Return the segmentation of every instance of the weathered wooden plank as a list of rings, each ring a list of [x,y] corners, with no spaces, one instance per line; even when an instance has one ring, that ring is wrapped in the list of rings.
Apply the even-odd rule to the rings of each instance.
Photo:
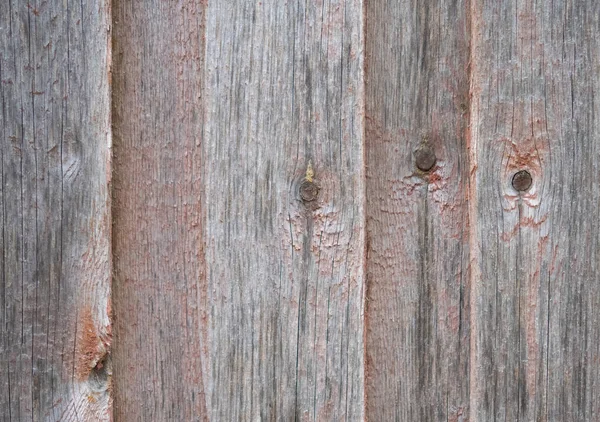
[[[335,0],[328,2],[290,2],[267,0],[260,2],[208,2],[206,34],[206,118],[205,135],[207,292],[208,296],[208,363],[204,366],[209,413],[213,420],[361,420],[363,416],[364,177],[363,158],[363,5],[360,0]],[[298,190],[309,178],[321,188],[313,201],[303,201]],[[305,185],[304,198],[312,199],[311,187]]]
[[[115,312],[114,385],[114,414],[116,420],[135,421],[199,420],[206,417],[203,381],[202,358],[206,292],[204,282],[203,223],[204,201],[202,139],[204,110],[202,101],[204,4],[190,0],[178,2],[118,0],[113,2],[114,47],[113,100],[114,150],[113,241],[114,266],[113,299]]]
[[[1,420],[109,420],[110,407],[109,388],[110,363],[105,359],[110,347],[109,298],[110,281],[109,220],[110,123],[108,69],[110,63],[108,2],[30,1],[8,0],[0,3],[0,89],[1,105],[0,128],[2,135],[0,154],[0,235],[2,247],[0,257],[0,414]]]
[[[600,318],[599,314],[600,200],[597,182],[600,176],[599,116],[600,104],[595,97],[600,88],[600,36],[600,3],[592,0],[540,2],[513,0],[504,2],[472,0],[472,104],[470,149],[472,154],[471,217],[473,256],[473,316],[472,409],[475,420],[557,420],[590,421],[600,419],[600,403],[597,392],[600,381]],[[513,175],[524,168],[532,175],[532,186],[522,193],[514,189],[511,182]]]
[[[468,1],[411,2],[368,1],[366,5],[366,97],[367,233],[367,367],[366,392],[368,421],[455,421],[468,419],[469,385],[469,347],[468,218],[465,195],[468,185],[468,165],[466,145],[469,98],[469,28]],[[437,161],[429,172],[422,172],[416,166],[416,150],[426,145],[436,153]]]

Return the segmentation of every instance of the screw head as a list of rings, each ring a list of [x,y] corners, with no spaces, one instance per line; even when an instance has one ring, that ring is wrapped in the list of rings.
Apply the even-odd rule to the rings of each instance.
[[[428,145],[422,145],[414,152],[415,158],[415,163],[418,169],[424,172],[431,170],[434,166],[436,162],[436,158],[435,153],[432,148]]]
[[[520,192],[527,191],[531,187],[532,183],[532,177],[530,173],[526,170],[521,170],[514,174],[512,181],[512,185],[514,189]]]
[[[318,194],[319,190],[318,186],[313,182],[306,180],[301,183],[299,189],[299,193],[302,200],[306,202],[311,202],[317,199]]]

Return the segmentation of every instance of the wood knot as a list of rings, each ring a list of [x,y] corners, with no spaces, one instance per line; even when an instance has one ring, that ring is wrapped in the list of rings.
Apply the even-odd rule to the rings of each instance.
[[[319,193],[319,189],[316,183],[308,180],[304,180],[301,184],[299,188],[299,194],[301,198],[304,202],[311,202],[317,199],[318,193]]]
[[[425,144],[420,146],[416,149],[414,153],[415,157],[415,163],[417,168],[423,172],[427,172],[433,168],[436,162],[436,158],[435,153],[429,145]]]
[[[514,189],[520,192],[527,191],[531,187],[532,183],[532,177],[530,173],[526,170],[521,170],[514,174],[512,181],[512,185]]]
[[[90,390],[96,393],[101,393],[109,389],[111,380],[110,379],[112,373],[110,355],[107,354],[93,367],[88,376],[88,383]]]

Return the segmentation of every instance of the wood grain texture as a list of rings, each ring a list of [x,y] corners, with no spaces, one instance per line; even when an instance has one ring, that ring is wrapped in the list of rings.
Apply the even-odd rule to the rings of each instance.
[[[374,421],[461,421],[469,419],[469,292],[468,277],[469,239],[466,195],[468,184],[468,163],[466,145],[469,102],[469,28],[468,1],[413,2],[368,1],[366,5],[366,119],[367,271],[368,282],[366,336],[367,376],[366,380],[367,420]],[[424,143],[433,149],[438,160],[427,175],[416,168],[414,151]]]
[[[326,2],[287,2],[268,0],[260,2],[209,2],[207,10],[206,41],[206,119],[204,144],[206,152],[206,245],[208,312],[208,362],[204,367],[209,414],[212,420],[361,420],[363,416],[364,179],[363,160],[363,7],[360,0],[341,0]],[[298,189],[306,177],[321,187],[316,201],[301,202]]]
[[[111,341],[109,314],[110,266],[109,239],[110,235],[109,178],[110,136],[108,67],[110,63],[108,2],[40,1],[5,0],[0,3],[0,95],[1,99],[0,204],[0,418],[4,421],[110,420],[110,363],[107,357]]]
[[[600,419],[599,387],[600,383],[600,276],[599,166],[600,104],[595,96],[600,89],[600,36],[600,3],[592,0],[539,2],[516,0],[502,2],[473,0],[471,8],[473,22],[472,75],[471,155],[472,165],[471,217],[473,234],[473,314],[472,411],[475,420],[591,421]],[[534,176],[530,191],[520,193],[512,188],[511,179],[514,173],[525,168]]]
[[[104,0],[95,2],[7,0],[0,4],[0,228],[0,414],[2,420],[107,420],[128,421],[205,420],[592,421],[600,419],[600,283],[599,104],[594,94],[600,90],[600,4],[592,0],[531,1],[445,0],[434,2],[335,0],[329,2]],[[111,268],[111,115],[114,129],[114,189],[112,195],[114,346],[112,351],[110,288]],[[438,158],[429,172],[416,169],[417,148],[429,146]],[[514,190],[510,180],[519,170],[530,171],[534,183],[525,193]],[[111,107],[111,36],[114,59]]]
[[[204,286],[203,236],[204,188],[202,144],[203,118],[203,36],[204,4],[191,0],[177,2],[117,0],[113,2],[114,50],[113,95],[114,152],[113,237],[114,270],[113,297],[115,313],[114,384],[114,415],[116,421],[185,421],[200,420],[206,417],[203,376],[203,360],[206,290]]]

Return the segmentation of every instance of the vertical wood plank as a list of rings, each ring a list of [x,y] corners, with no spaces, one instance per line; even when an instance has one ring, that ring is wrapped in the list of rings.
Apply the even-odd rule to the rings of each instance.
[[[204,285],[203,220],[204,207],[202,138],[203,106],[203,39],[204,3],[192,0],[175,2],[115,0],[113,4],[114,43],[113,102],[114,136],[114,168],[113,223],[115,338],[114,361],[114,414],[117,421],[189,421],[206,419],[202,364],[203,339],[202,330],[206,292]]]
[[[597,397],[600,374],[599,276],[600,200],[597,182],[600,176],[599,122],[600,104],[595,97],[600,88],[598,73],[600,69],[600,3],[591,0],[540,2],[517,0],[503,2],[472,0],[473,25],[471,149],[473,170],[471,212],[474,254],[473,303],[474,338],[472,380],[473,385],[472,406],[475,420],[597,420],[600,416],[600,402]],[[532,174],[533,183],[529,190],[519,193],[510,183],[514,174],[524,168]]]
[[[268,0],[260,2],[209,2],[207,10],[206,43],[206,89],[207,111],[205,130],[206,164],[206,244],[208,311],[207,401],[212,420],[361,420],[364,414],[363,387],[364,206],[363,131],[363,6],[361,0],[335,0],[328,2],[287,2]],[[298,190],[309,179],[320,188],[314,201],[310,186],[304,185],[304,202]]]
[[[110,283],[109,221],[110,123],[108,69],[110,63],[108,2],[92,2],[7,0],[0,3],[0,129],[1,133],[0,170],[0,419],[7,421],[37,420],[110,420],[110,363],[106,357],[110,347],[109,297]]]
[[[460,421],[469,419],[469,353],[468,216],[466,202],[468,183],[468,165],[466,145],[469,102],[469,28],[468,1],[413,2],[368,1],[366,5],[366,99],[367,231],[368,241],[367,264],[367,376],[366,380],[367,418],[372,421]],[[433,150],[437,158],[435,165],[427,174],[415,166],[415,150],[426,146]]]

